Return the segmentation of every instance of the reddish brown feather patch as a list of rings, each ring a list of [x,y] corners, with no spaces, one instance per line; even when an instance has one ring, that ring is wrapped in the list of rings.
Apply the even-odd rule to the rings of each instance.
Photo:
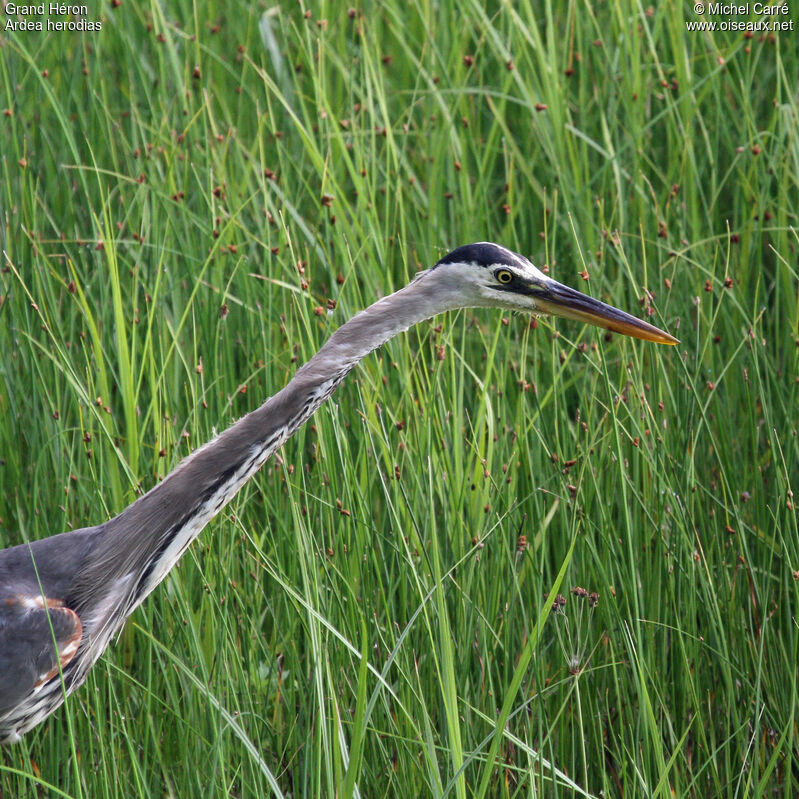
[[[72,628],[72,633],[64,642],[59,641],[60,646],[59,655],[62,669],[70,662],[77,652],[82,636],[82,623],[77,613],[69,608],[61,607],[55,612],[62,614],[69,618],[69,623]]]
[[[15,605],[42,610],[47,610],[55,638],[61,670],[67,666],[75,656],[79,648],[83,630],[80,618],[76,612],[70,608],[64,606],[63,600],[40,596],[18,596],[9,598],[4,602],[8,606]],[[41,675],[35,684],[34,689],[40,687],[59,673],[59,667],[57,663],[54,668]]]

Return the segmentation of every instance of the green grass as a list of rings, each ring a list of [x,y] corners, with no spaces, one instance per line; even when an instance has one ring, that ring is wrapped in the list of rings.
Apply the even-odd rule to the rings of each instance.
[[[592,797],[794,797],[798,794],[799,492],[798,33],[768,37],[686,32],[693,4],[481,2],[339,5],[122,2],[89,7],[100,34],[0,33],[0,207],[3,257],[0,290],[0,546],[100,522],[121,509],[195,448],[278,389],[344,319],[459,244],[489,237],[526,254],[560,280],[650,319],[682,339],[679,348],[659,347],[582,327],[472,310],[432,319],[368,357],[334,397],[206,530],[64,707],[18,745],[0,752],[0,796]],[[575,586],[600,594],[597,606],[569,592]],[[562,611],[550,613],[555,592],[568,597]]]

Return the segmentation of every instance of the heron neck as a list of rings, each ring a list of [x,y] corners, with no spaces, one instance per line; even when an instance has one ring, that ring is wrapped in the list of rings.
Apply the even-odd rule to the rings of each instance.
[[[321,382],[345,375],[368,354],[408,328],[443,311],[459,306],[454,296],[450,302],[447,297],[433,297],[430,289],[432,285],[422,277],[392,294],[382,298],[353,317],[336,330],[314,356],[300,369],[283,391],[296,390],[295,383]]]
[[[457,305],[456,298],[434,297],[423,277],[365,309],[340,327],[282,390],[182,461],[164,480],[106,524],[110,533],[106,557],[96,557],[94,565],[99,572],[133,576],[135,581],[130,588],[130,611],[159,583],[196,536],[280,446],[303,425],[361,359],[398,333],[423,320]],[[117,547],[113,540],[125,539],[126,547]]]

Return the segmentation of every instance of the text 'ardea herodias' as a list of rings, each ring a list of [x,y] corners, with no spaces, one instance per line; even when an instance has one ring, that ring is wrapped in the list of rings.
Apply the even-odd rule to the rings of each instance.
[[[356,364],[370,352],[410,326],[448,310],[478,306],[556,315],[584,321],[616,332],[659,343],[676,344],[677,339],[651,325],[550,279],[523,257],[491,242],[459,247],[400,290],[380,300],[342,325],[279,393],[186,458],[165,479],[115,517],[99,525],[67,532],[0,551],[0,742],[15,741],[49,714],[78,686],[125,620],[170,570],[196,536],[276,450],[315,412]]]

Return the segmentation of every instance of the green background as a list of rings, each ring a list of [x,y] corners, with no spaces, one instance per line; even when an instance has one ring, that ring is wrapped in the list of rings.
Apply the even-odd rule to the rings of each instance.
[[[0,546],[101,522],[122,509],[188,453],[283,386],[337,325],[459,244],[490,238],[524,254],[555,278],[648,319],[682,339],[675,349],[621,338],[578,325],[470,309],[433,319],[370,355],[329,402],[206,530],[61,710],[0,756],[0,796],[145,797],[796,796],[799,537],[797,531],[799,376],[797,34],[688,33],[693,3],[428,2],[236,4],[122,1],[88,8],[99,33],[0,31]],[[550,613],[555,592],[567,603]],[[598,603],[570,591],[597,592]]]

